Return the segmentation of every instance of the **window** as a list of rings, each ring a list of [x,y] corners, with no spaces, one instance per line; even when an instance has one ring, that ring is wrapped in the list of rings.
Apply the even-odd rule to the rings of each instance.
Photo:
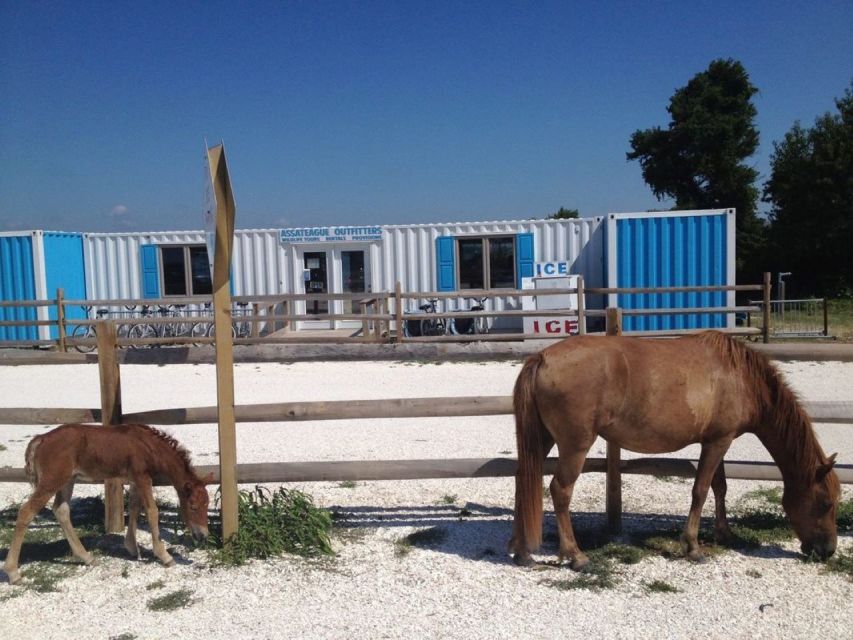
[[[513,237],[461,238],[457,239],[458,277],[459,289],[486,289],[515,288],[516,281],[515,272],[515,242]]]
[[[163,283],[163,296],[208,295],[212,293],[212,287],[206,246],[163,246],[161,250],[162,273]]]

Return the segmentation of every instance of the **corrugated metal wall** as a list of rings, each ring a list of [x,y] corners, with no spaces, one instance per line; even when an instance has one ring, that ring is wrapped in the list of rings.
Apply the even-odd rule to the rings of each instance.
[[[27,232],[26,235],[0,235],[0,300],[6,301],[17,300],[36,300],[36,293],[33,254],[33,235]],[[0,326],[0,340],[38,340],[36,327]],[[0,307],[0,320],[8,321],[27,320],[36,320],[37,314],[35,307]]]
[[[205,240],[203,231],[183,231],[122,234],[114,233],[92,233],[84,235],[84,249],[87,279],[87,298],[94,299],[141,298],[140,246],[147,244],[169,245],[204,244]],[[278,293],[286,290],[284,271],[284,255],[278,243],[278,230],[239,230],[235,232],[232,260],[233,294],[238,295],[260,295]]]
[[[734,210],[720,210],[707,212],[678,212],[610,215],[607,223],[610,285],[625,288],[636,287],[704,286],[734,284]],[[680,292],[657,294],[619,294],[616,304],[623,309],[689,308],[712,306],[726,306],[730,296],[724,292]],[[627,331],[711,328],[725,327],[729,322],[725,314],[680,314],[672,315],[624,316],[623,329]]]

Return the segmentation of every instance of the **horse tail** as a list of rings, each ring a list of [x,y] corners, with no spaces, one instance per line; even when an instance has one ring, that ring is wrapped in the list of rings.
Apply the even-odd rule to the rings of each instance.
[[[516,426],[518,465],[516,476],[516,485],[515,508],[512,537],[509,550],[523,557],[540,546],[542,537],[543,492],[542,470],[545,453],[543,439],[544,426],[535,402],[534,391],[538,369],[543,360],[542,354],[536,354],[526,360],[514,386],[513,401]]]
[[[36,436],[30,440],[25,451],[25,474],[29,482],[35,487],[38,483],[38,471],[35,462],[35,457],[36,451],[42,439],[42,436]]]

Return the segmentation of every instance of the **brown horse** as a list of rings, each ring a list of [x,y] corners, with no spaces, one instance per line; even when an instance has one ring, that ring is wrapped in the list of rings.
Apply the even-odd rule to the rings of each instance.
[[[514,522],[510,550],[519,564],[532,564],[530,553],[541,543],[542,513],[542,462],[554,443],[558,447],[558,463],[550,488],[558,523],[560,559],[569,558],[572,569],[581,569],[589,560],[575,542],[569,511],[574,484],[582,470],[587,452],[598,436],[634,452],[653,454],[675,451],[695,442],[702,447],[692,494],[692,503],[682,539],[688,559],[702,560],[697,538],[702,507],[712,484],[715,496],[715,535],[720,542],[731,538],[725,511],[726,482],[722,460],[733,439],[749,431],[760,439],[782,472],[784,484],[783,506],[805,552],[827,558],[836,550],[836,510],[841,488],[833,467],[835,456],[826,457],[816,439],[810,420],[780,375],[764,356],[717,332],[707,332],[673,340],[649,340],[627,337],[575,337],[564,340],[527,359],[520,373],[514,391],[518,461]]]
[[[69,503],[76,480],[95,482],[116,478],[131,484],[129,522],[124,544],[129,553],[139,559],[140,554],[135,535],[140,506],[146,511],[151,531],[154,555],[166,566],[174,566],[174,561],[159,536],[158,513],[152,490],[154,477],[167,477],[178,493],[182,516],[195,539],[204,539],[208,534],[207,519],[208,495],[205,485],[209,479],[200,479],[192,468],[187,451],[168,435],[145,425],[138,424],[109,427],[78,424],[65,424],[30,440],[25,455],[27,475],[35,488],[27,502],[19,509],[13,539],[3,567],[12,585],[19,582],[18,560],[26,529],[34,517],[54,495],[53,510],[75,558],[88,565],[95,559],[82,545],[72,526]]]

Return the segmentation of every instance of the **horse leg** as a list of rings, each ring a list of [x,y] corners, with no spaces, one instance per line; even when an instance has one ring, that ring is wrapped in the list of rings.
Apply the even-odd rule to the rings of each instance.
[[[10,584],[18,584],[21,579],[18,569],[18,561],[26,530],[34,517],[48,502],[54,491],[37,488],[24,505],[20,509],[16,521],[14,533],[4,565],[4,570],[8,577]]]
[[[61,489],[56,493],[53,508],[53,512],[70,546],[72,553],[75,557],[86,565],[90,565],[94,563],[94,556],[85,549],[75,531],[72,524],[70,514],[70,500],[74,487],[74,480],[72,479]]]
[[[728,523],[725,504],[725,499],[727,490],[727,486],[724,466],[724,462],[721,460],[713,477],[711,486],[714,493],[715,503],[715,539],[717,543],[725,545],[731,544],[734,537]]]
[[[550,484],[550,489],[558,525],[559,539],[559,561],[569,558],[571,569],[578,571],[582,569],[589,563],[589,559],[578,547],[571,522],[570,509],[570,504],[575,483],[582,470],[588,449],[577,450],[564,453],[565,448],[558,445],[559,451],[559,457],[557,469]]]
[[[128,521],[124,544],[126,549],[130,555],[138,560],[141,560],[141,553],[136,540],[136,533],[140,508],[139,492],[131,481],[129,489],[129,508]]]
[[[697,474],[693,485],[691,506],[682,540],[687,558],[692,561],[699,562],[703,560],[698,541],[698,535],[701,513],[713,477],[731,443],[731,438],[727,440],[703,443],[699,460]]]
[[[158,509],[153,496],[151,477],[138,478],[135,482],[136,487],[140,495],[142,505],[146,512],[152,538],[152,546],[154,554],[165,567],[171,567],[175,565],[175,561],[167,551],[165,545],[160,539],[158,519],[159,515]]]

